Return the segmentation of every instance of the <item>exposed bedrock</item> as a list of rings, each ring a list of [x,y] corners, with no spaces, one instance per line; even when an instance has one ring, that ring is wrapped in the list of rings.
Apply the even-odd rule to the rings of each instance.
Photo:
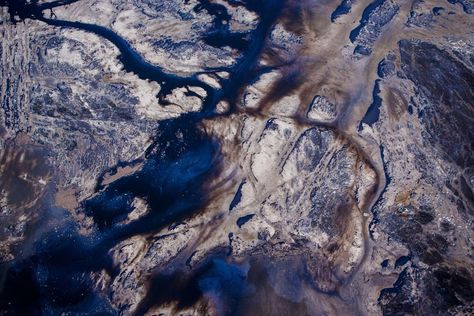
[[[472,315],[474,282],[473,265],[474,168],[473,151],[474,22],[467,1],[347,0],[340,1],[228,0],[103,0],[0,1],[0,265],[0,314],[25,315],[410,315]]]
[[[474,298],[471,294],[474,288],[472,243],[468,237],[474,214],[472,191],[465,178],[472,166],[473,112],[473,72],[447,50],[426,42],[404,40],[399,42],[402,73],[398,75],[414,83],[415,91],[409,106],[414,108],[409,116],[421,124],[421,135],[414,135],[413,143],[406,144],[408,151],[406,165],[411,173],[401,172],[395,149],[401,145],[397,139],[386,145],[386,153],[391,181],[384,195],[375,208],[379,227],[397,243],[403,244],[408,251],[406,257],[390,263],[402,271],[393,286],[382,291],[378,300],[383,312],[390,315],[399,313],[414,314],[418,312],[437,315],[456,314],[471,304]],[[441,163],[444,168],[430,167]],[[416,144],[418,138],[424,145]],[[411,185],[414,181],[418,182],[415,186]],[[403,189],[401,183],[407,184]],[[391,103],[384,102],[386,107]]]

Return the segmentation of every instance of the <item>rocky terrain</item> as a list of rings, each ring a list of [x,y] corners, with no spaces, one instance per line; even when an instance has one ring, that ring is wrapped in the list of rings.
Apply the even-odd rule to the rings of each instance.
[[[472,315],[474,311],[474,8],[471,0],[165,0],[0,0],[0,221],[0,315]]]

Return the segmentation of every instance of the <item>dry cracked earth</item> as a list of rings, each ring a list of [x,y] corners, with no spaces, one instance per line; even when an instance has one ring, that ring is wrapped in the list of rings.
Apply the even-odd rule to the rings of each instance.
[[[465,0],[0,0],[0,315],[474,315],[474,1]]]

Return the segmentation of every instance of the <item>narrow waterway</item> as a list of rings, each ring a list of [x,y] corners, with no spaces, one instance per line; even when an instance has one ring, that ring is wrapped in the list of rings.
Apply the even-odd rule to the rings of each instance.
[[[220,146],[216,140],[203,132],[199,126],[202,120],[215,115],[215,106],[221,100],[228,100],[233,104],[237,97],[237,91],[255,77],[255,69],[266,38],[284,3],[282,0],[264,1],[258,4],[250,3],[246,6],[260,16],[260,23],[250,35],[250,42],[235,65],[228,70],[232,75],[222,83],[223,89],[213,88],[197,79],[197,75],[182,77],[167,73],[158,66],[150,64],[141,57],[126,40],[111,30],[102,26],[74,21],[69,21],[47,18],[45,10],[72,3],[77,1],[57,1],[40,5],[23,1],[0,1],[1,6],[8,6],[12,23],[20,23],[25,19],[33,19],[46,23],[52,27],[72,28],[96,34],[114,44],[120,51],[120,59],[125,71],[134,73],[140,78],[155,81],[162,86],[158,98],[162,98],[178,87],[201,87],[208,93],[203,99],[203,111],[183,115],[178,118],[159,122],[153,144],[147,148],[147,154],[142,168],[133,174],[120,178],[82,204],[83,212],[93,218],[99,230],[91,236],[82,236],[71,219],[64,214],[65,219],[55,229],[45,233],[39,241],[35,241],[33,254],[20,257],[2,269],[3,281],[0,306],[17,314],[38,315],[48,309],[54,314],[63,311],[91,314],[110,314],[112,310],[100,293],[95,292],[91,272],[105,270],[113,278],[116,274],[108,251],[122,241],[133,236],[153,233],[195,214],[204,208],[208,202],[209,190],[207,184],[220,170],[221,163]],[[149,212],[140,218],[127,224],[120,223],[133,210],[132,203],[136,197],[146,200],[150,208]],[[215,15],[214,25],[222,32],[231,33],[223,27],[222,20],[228,18],[220,7],[203,0],[200,7]],[[155,302],[150,302],[150,298],[139,308],[143,314],[148,307],[161,300],[159,292]],[[179,295],[184,299],[193,290],[185,287]]]
[[[12,22],[19,23],[24,19],[34,19],[45,23],[52,27],[72,28],[95,34],[109,41],[117,47],[120,53],[119,59],[125,70],[145,79],[159,83],[161,88],[158,97],[161,101],[175,89],[181,87],[200,87],[206,91],[206,96],[202,98],[203,106],[201,112],[187,113],[177,118],[158,122],[153,144],[146,148],[146,157],[140,170],[116,180],[104,188],[97,188],[96,194],[81,204],[82,212],[92,218],[98,229],[93,235],[87,237],[79,233],[73,221],[64,214],[65,219],[55,229],[45,233],[39,241],[35,241],[33,254],[22,256],[2,269],[4,291],[0,298],[0,307],[22,314],[41,314],[47,308],[53,313],[62,312],[97,314],[115,314],[104,294],[96,292],[92,272],[106,271],[112,279],[118,275],[109,251],[119,243],[133,236],[153,234],[170,225],[181,222],[203,210],[209,202],[211,190],[209,182],[217,177],[223,164],[219,141],[202,131],[201,121],[222,115],[229,115],[238,110],[236,105],[242,89],[258,77],[258,65],[267,37],[285,4],[285,0],[253,1],[245,2],[245,7],[259,16],[259,22],[256,28],[245,36],[246,40],[235,45],[241,49],[241,55],[233,66],[220,70],[228,71],[230,76],[220,82],[222,88],[212,87],[198,79],[198,74],[183,77],[168,73],[158,66],[148,62],[122,37],[110,29],[99,25],[56,19],[48,10],[77,1],[56,1],[41,5],[12,0],[0,2],[9,7]],[[261,280],[258,270],[264,263],[255,261],[250,269],[226,262],[225,257],[228,253],[224,251],[204,261],[197,270],[185,273],[179,270],[170,275],[157,275],[151,279],[148,293],[136,312],[137,316],[143,314],[150,308],[163,303],[178,302],[181,307],[191,306],[203,297],[203,282],[209,278],[220,284],[235,284],[236,288],[228,289],[206,289],[210,291],[220,291],[222,303],[230,309],[222,313],[227,314],[245,307],[233,305],[249,294],[249,286],[268,287],[263,291],[272,291],[267,279]],[[205,10],[214,16],[213,23],[215,30],[206,40],[216,36],[240,41],[245,37],[230,32],[227,25],[229,17],[223,6],[201,0],[199,10]],[[132,203],[136,197],[147,201],[150,211],[136,220],[123,224],[129,213],[133,211]],[[365,254],[361,266],[368,259],[371,249],[367,219],[363,217]],[[229,112],[216,114],[216,106],[221,101],[227,101],[230,105]],[[366,203],[367,211],[372,207],[381,192],[376,188]],[[283,303],[295,310],[304,310],[303,305],[288,301]],[[359,270],[359,266],[347,280],[341,280],[341,285],[346,288]],[[257,282],[251,285],[243,281],[242,276],[247,273]],[[229,41],[209,41],[214,46],[227,46]],[[305,122],[309,127],[321,125],[314,122]],[[371,158],[367,153],[368,164],[376,164]],[[328,292],[323,295],[338,296],[337,292]],[[336,130],[336,124],[322,124]],[[349,142],[353,141],[352,137],[341,133]],[[355,144],[363,153],[364,147]],[[247,304],[253,300],[246,297]]]

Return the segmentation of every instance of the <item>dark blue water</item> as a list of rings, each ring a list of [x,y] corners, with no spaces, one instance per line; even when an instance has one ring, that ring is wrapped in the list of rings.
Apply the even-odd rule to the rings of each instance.
[[[402,256],[398,258],[395,263],[395,268],[401,267],[405,265],[408,261],[412,259],[411,256]]]
[[[256,215],[254,214],[249,214],[238,218],[236,222],[237,226],[240,228],[246,223],[250,220]]]
[[[161,122],[155,142],[150,148],[142,169],[134,174],[118,179],[82,205],[84,213],[92,217],[99,230],[90,237],[81,236],[74,222],[64,212],[64,224],[42,235],[41,239],[33,243],[34,254],[5,267],[6,281],[0,301],[0,309],[8,307],[16,312],[18,308],[30,314],[38,313],[47,306],[58,312],[64,308],[74,307],[86,300],[97,300],[100,294],[95,293],[89,272],[105,269],[112,278],[116,273],[108,252],[116,244],[132,236],[157,232],[171,223],[178,222],[201,210],[207,203],[207,190],[205,183],[218,172],[220,163],[219,146],[212,138],[201,133],[197,127],[198,122],[197,118],[184,116],[179,119]],[[151,210],[142,217],[125,225],[120,223],[132,209],[131,204],[135,196],[146,200]],[[91,313],[91,309],[81,311]],[[182,138],[175,135],[182,134]]]
[[[25,0],[0,0],[0,6],[8,7],[11,22],[15,23],[21,21],[25,19],[30,18],[34,19],[43,15],[42,11],[47,10],[51,10],[57,7],[62,6],[73,3],[80,0],[60,0],[54,1],[38,4],[38,0],[31,0],[29,3]]]
[[[232,75],[222,82],[223,89],[215,89],[198,80],[196,75],[182,77],[164,72],[161,67],[147,63],[124,39],[107,28],[91,24],[47,18],[43,15],[43,11],[76,1],[56,1],[41,5],[20,0],[2,0],[0,4],[8,6],[12,22],[17,23],[26,18],[35,19],[53,26],[79,29],[99,35],[114,44],[120,51],[120,59],[125,71],[134,73],[141,78],[158,82],[162,88],[158,96],[161,100],[176,87],[197,86],[206,90],[208,96],[203,99],[203,110],[198,113],[187,114],[178,118],[159,122],[153,144],[147,148],[142,168],[133,174],[122,177],[106,186],[102,185],[99,177],[95,195],[82,203],[82,212],[92,218],[96,226],[95,232],[89,236],[80,235],[78,224],[63,210],[51,208],[38,211],[43,215],[31,230],[35,232],[27,242],[29,250],[12,262],[0,264],[1,291],[0,296],[0,310],[13,315],[71,314],[100,315],[114,315],[119,313],[111,307],[105,294],[97,292],[90,272],[105,270],[113,280],[118,272],[109,254],[110,249],[122,241],[136,235],[145,235],[155,233],[166,227],[179,223],[203,210],[209,201],[209,182],[219,174],[222,161],[219,142],[199,128],[202,120],[213,117],[215,105],[221,100],[229,100],[233,107],[242,87],[254,79],[258,72],[257,63],[264,46],[265,39],[284,5],[284,0],[244,1],[237,3],[258,14],[261,20],[255,31],[246,34],[232,33],[226,27],[229,16],[224,6],[202,0],[194,11],[205,10],[214,17],[210,31],[203,35],[203,40],[213,46],[230,46],[240,49],[242,54],[234,66],[227,69]],[[194,303],[205,293],[220,291],[221,304],[232,308],[234,300],[247,292],[242,268],[225,262],[228,254],[224,252],[215,259],[207,261],[182,282],[178,278],[186,277],[178,271],[165,275],[159,274],[150,281],[148,294],[135,314],[141,315],[151,307],[166,302],[176,301],[180,307]],[[138,219],[124,225],[123,221],[132,210],[132,201],[137,197],[146,201],[150,211]],[[114,167],[132,165],[137,161],[123,162]]]
[[[373,236],[373,226],[379,222],[380,218],[379,219],[379,214],[375,211],[376,207],[379,202],[383,197],[386,191],[388,186],[392,181],[392,177],[391,177],[388,169],[387,162],[385,155],[385,147],[382,145],[379,146],[382,161],[385,178],[385,185],[377,201],[374,205],[371,211],[373,215],[373,218],[369,225],[369,233],[372,238]]]
[[[229,212],[230,212],[240,203],[242,196],[242,188],[245,183],[245,181],[242,181],[238,188],[238,189],[233,199],[230,204],[229,208]]]
[[[405,268],[399,275],[395,283],[394,283],[392,288],[385,288],[381,290],[379,300],[383,297],[387,295],[394,296],[397,294],[399,294],[403,286],[403,285],[407,283],[407,268]]]
[[[248,48],[242,58],[239,59],[232,69],[232,77],[223,83],[223,90],[224,98],[229,101],[233,110],[235,110],[235,104],[242,88],[257,77],[257,70],[258,56],[260,56],[265,44],[265,39],[271,30],[276,18],[280,15],[286,0],[277,0],[255,1],[249,0],[244,1],[246,8],[257,13],[260,17],[260,21],[257,27],[253,33],[249,41]]]
[[[437,15],[441,15],[441,14],[445,9],[442,7],[433,7],[432,11],[434,15],[439,16]]]
[[[350,12],[352,5],[352,0],[342,0],[342,1],[331,14],[331,22],[335,22],[335,21],[337,18]]]
[[[378,121],[380,114],[380,109],[379,109],[382,103],[382,99],[379,95],[381,91],[380,90],[380,79],[379,79],[375,81],[375,83],[372,95],[373,95],[373,100],[366,113],[359,125],[359,131],[363,130],[362,124],[364,123],[370,126],[371,126],[376,122]]]

